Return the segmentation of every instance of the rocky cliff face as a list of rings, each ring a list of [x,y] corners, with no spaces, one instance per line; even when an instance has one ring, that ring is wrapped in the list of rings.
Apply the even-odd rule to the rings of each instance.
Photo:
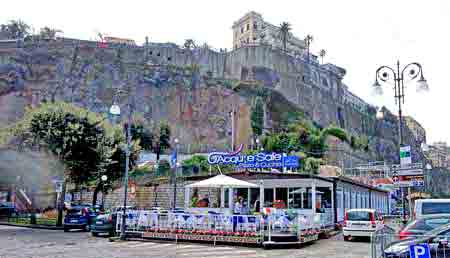
[[[346,102],[343,96],[344,89],[341,82],[344,72],[333,66],[322,68],[328,83],[324,84],[309,80],[311,72],[309,65],[299,59],[264,46],[242,48],[229,52],[215,52],[208,49],[183,49],[167,44],[154,44],[143,47],[120,47],[116,45],[100,49],[95,42],[63,40],[49,42],[31,43],[26,42],[16,46],[0,46],[0,125],[10,124],[22,116],[26,106],[35,106],[44,101],[68,101],[100,113],[106,113],[113,102],[119,102],[126,113],[127,96],[131,94],[136,111],[150,121],[168,120],[175,136],[179,138],[185,151],[193,152],[229,148],[231,141],[231,118],[229,114],[232,109],[237,111],[236,124],[237,142],[249,144],[251,138],[250,109],[256,93],[236,87],[245,82],[261,86],[269,92],[271,97],[266,98],[266,126],[276,130],[281,125],[284,113],[300,111],[320,126],[337,125],[354,134],[368,135],[371,153],[367,158],[395,160],[397,156],[397,130],[395,116],[379,121],[375,119],[375,111],[369,108],[362,108]],[[411,143],[415,149],[417,144],[413,142],[410,133],[405,129],[406,143]],[[117,94],[119,88],[124,93]]]

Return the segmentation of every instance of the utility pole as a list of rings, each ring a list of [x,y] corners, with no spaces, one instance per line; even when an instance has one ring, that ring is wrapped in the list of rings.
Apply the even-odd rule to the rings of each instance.
[[[230,111],[231,118],[231,122],[232,122],[231,126],[232,128],[231,127],[232,133],[231,131],[232,136],[231,134],[232,139],[231,144],[231,148],[232,150],[230,151],[234,151],[235,149],[235,114],[236,112],[234,106],[231,112]]]

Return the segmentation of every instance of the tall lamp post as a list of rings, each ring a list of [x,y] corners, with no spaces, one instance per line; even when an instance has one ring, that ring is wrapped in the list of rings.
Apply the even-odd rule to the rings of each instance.
[[[125,241],[126,237],[125,233],[126,227],[126,211],[127,203],[128,183],[129,165],[130,161],[131,145],[131,134],[132,114],[132,110],[131,99],[129,99],[128,104],[128,111],[129,109],[128,120],[126,126],[126,141],[127,141],[125,153],[126,155],[125,167],[124,184],[124,191],[123,208],[123,212],[121,226],[121,230],[120,239]],[[113,104],[110,108],[110,114],[116,116],[120,116],[121,112],[119,105]]]
[[[172,157],[172,163],[174,167],[173,180],[173,190],[174,188],[173,197],[173,208],[175,211],[176,207],[177,191],[177,170],[180,164],[179,165],[178,158],[178,146],[179,142],[178,138],[176,138],[174,139],[175,147],[175,151]]]
[[[107,175],[103,175],[101,176],[102,186],[102,209],[104,209],[105,195],[105,185],[108,178]]]
[[[375,82],[373,85],[373,89],[375,94],[382,95],[383,91],[382,87],[379,81],[386,82],[392,80],[394,83],[394,96],[396,104],[398,104],[398,122],[399,144],[399,148],[403,146],[403,131],[402,104],[404,104],[405,90],[405,79],[414,80],[419,77],[417,81],[417,91],[428,91],[428,84],[423,75],[422,65],[416,62],[408,64],[401,69],[399,60],[397,61],[396,66],[392,68],[388,66],[380,66],[376,71],[375,78]],[[406,223],[407,221],[406,216],[405,197],[404,190],[402,187],[402,189],[403,222]]]

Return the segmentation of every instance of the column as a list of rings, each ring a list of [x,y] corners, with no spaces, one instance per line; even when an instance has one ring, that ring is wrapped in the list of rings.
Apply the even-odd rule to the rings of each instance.
[[[259,199],[260,203],[260,211],[261,213],[264,205],[264,187],[262,179],[260,182],[260,201]]]
[[[190,187],[185,187],[185,198],[184,203],[185,209],[191,208],[190,207]]]
[[[220,192],[220,200],[221,198],[220,208],[224,208],[225,206],[225,191],[223,187],[221,187]]]
[[[233,196],[234,189],[233,188],[229,188],[228,194],[229,196],[229,200],[228,198],[229,203],[229,207],[233,213],[234,209]]]
[[[335,214],[336,214],[335,201],[335,196],[334,198],[335,193],[334,192],[334,188],[332,187],[330,188],[331,194],[331,216],[333,223],[336,223],[337,221]]]
[[[316,186],[315,181],[316,180],[312,179],[312,189],[311,193],[312,203],[312,211],[313,219],[315,218],[316,212]]]

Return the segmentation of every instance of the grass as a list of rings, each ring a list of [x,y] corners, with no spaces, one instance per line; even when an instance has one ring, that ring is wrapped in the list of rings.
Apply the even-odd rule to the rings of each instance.
[[[8,218],[8,223],[11,223],[23,225],[31,225],[31,218],[29,217],[12,217]],[[56,226],[57,220],[58,219],[40,218],[36,218],[36,225],[55,226]]]

